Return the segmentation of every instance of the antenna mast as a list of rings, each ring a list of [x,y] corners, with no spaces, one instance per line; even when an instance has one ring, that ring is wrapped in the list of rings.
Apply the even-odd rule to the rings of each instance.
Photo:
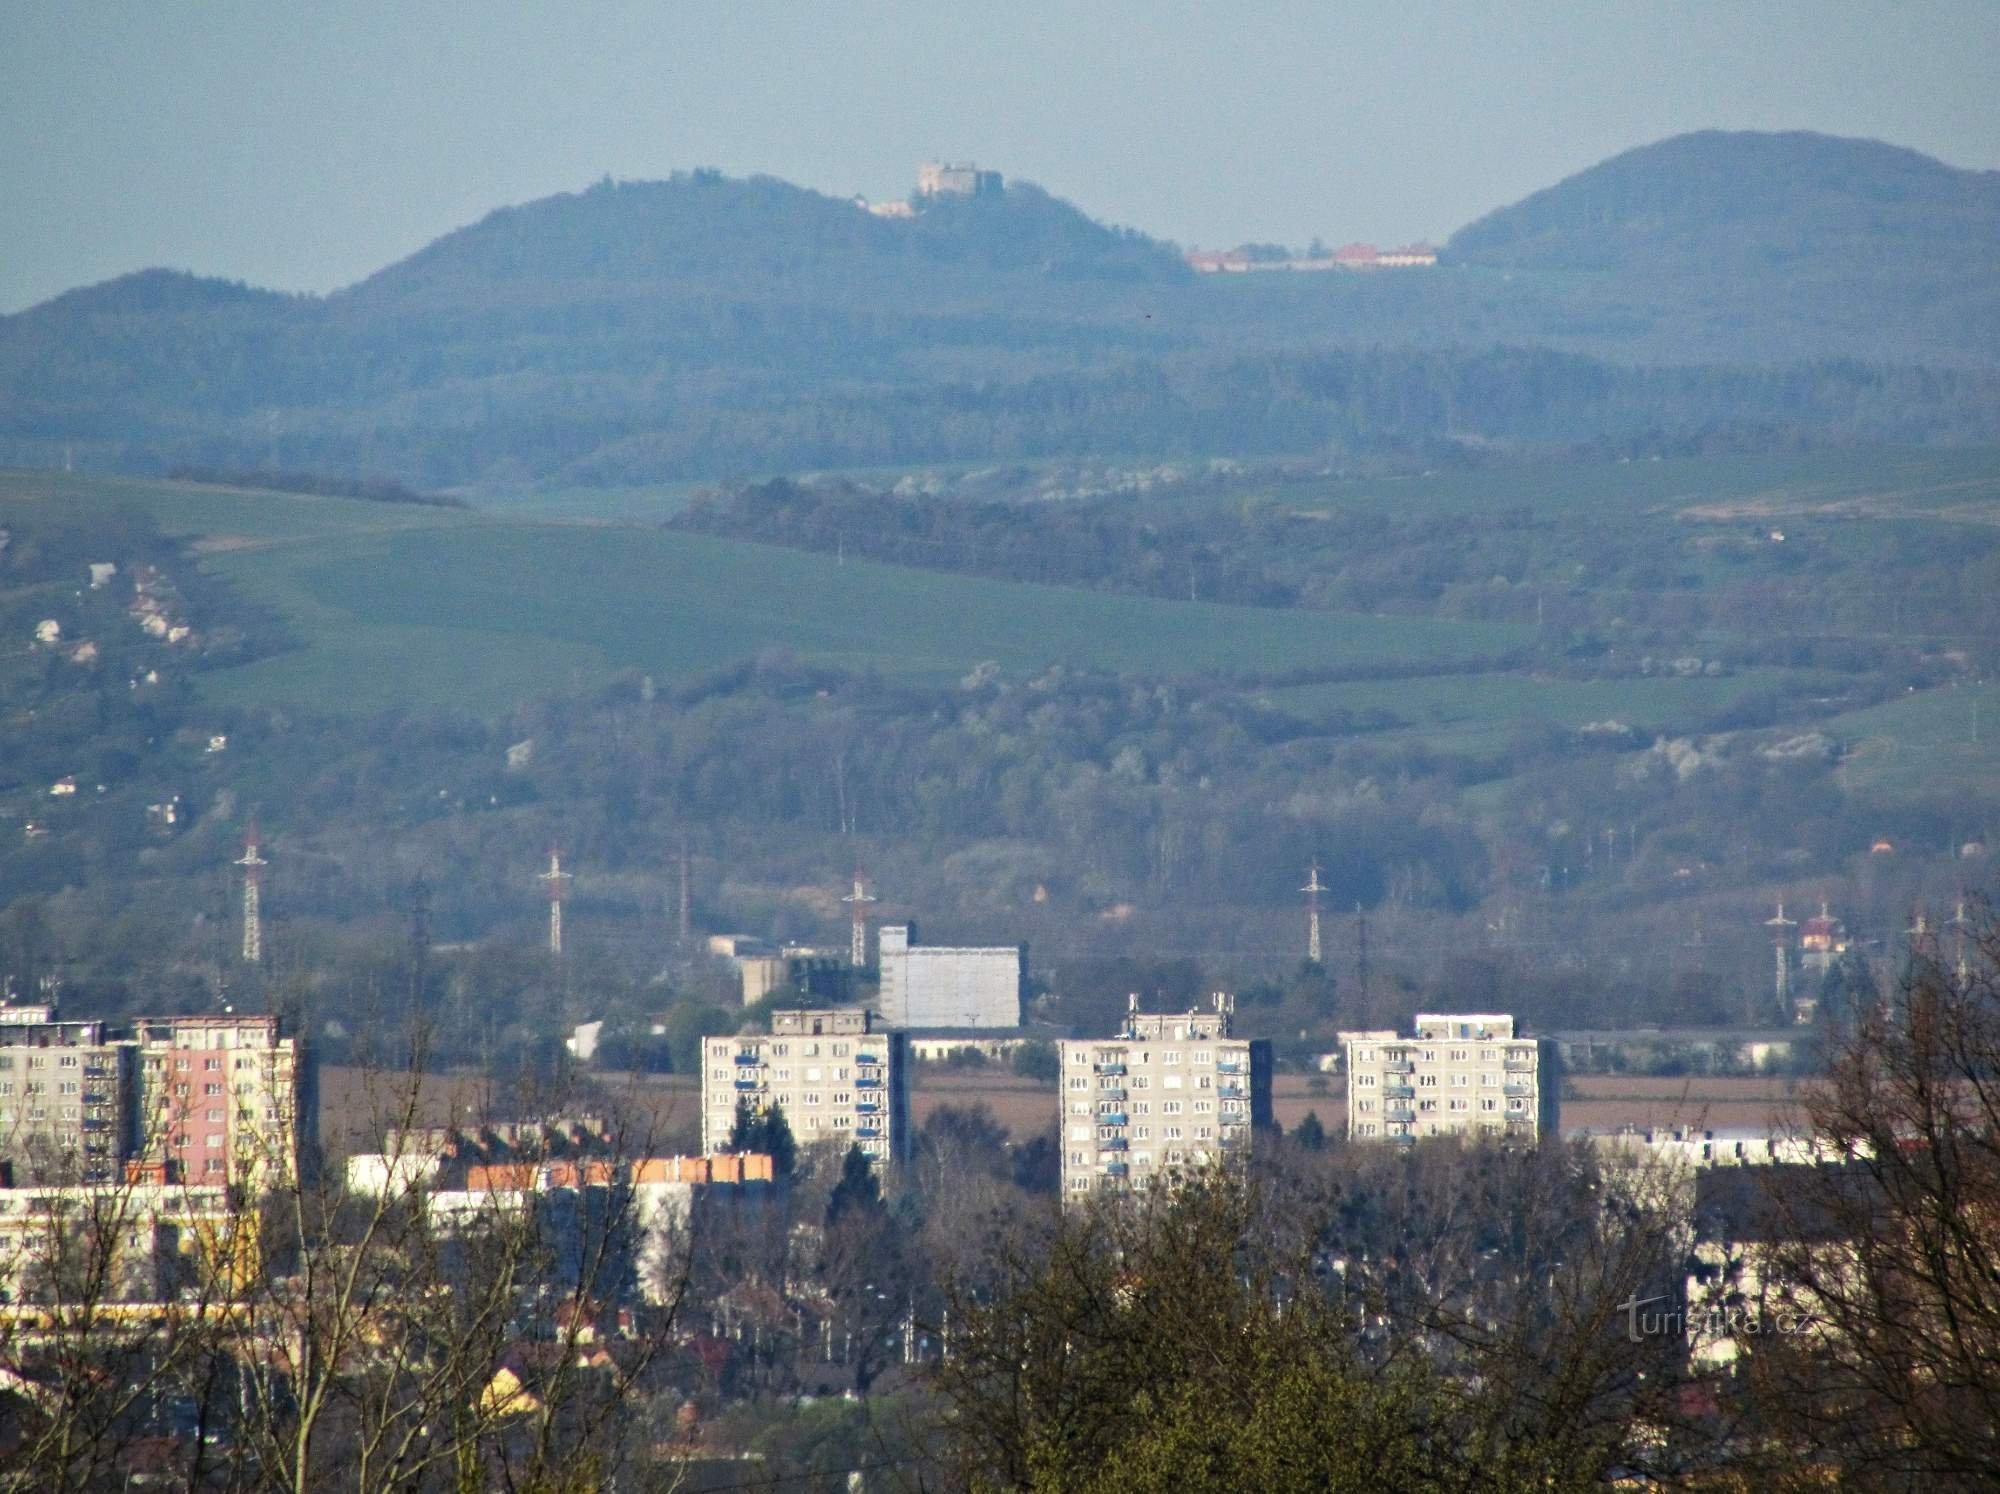
[[[690,865],[687,837],[683,833],[679,859],[678,944],[684,953],[692,943]]]
[[[1308,897],[1308,961],[1318,966],[1322,961],[1320,894],[1330,890],[1321,883],[1316,857],[1310,866],[1308,883],[1301,889]]]
[[[852,886],[853,890],[841,899],[851,907],[851,939],[850,958],[852,966],[858,970],[866,966],[867,942],[866,906],[879,900],[867,891],[861,873],[857,869]]]
[[[242,896],[242,935],[241,958],[247,965],[261,963],[261,869],[270,863],[259,853],[259,831],[253,819],[246,833],[244,855],[231,864],[244,868],[244,882]]]
[[[537,877],[546,884],[550,905],[549,930],[549,949],[552,956],[559,957],[563,954],[563,930],[562,907],[572,875],[561,868],[559,848],[551,845],[548,869]]]
[[[1796,926],[1796,921],[1785,917],[1783,901],[1778,902],[1775,918],[1765,921],[1765,925],[1773,930],[1775,957],[1775,995],[1780,1014],[1789,1016],[1791,1004],[1790,957],[1788,928]]]

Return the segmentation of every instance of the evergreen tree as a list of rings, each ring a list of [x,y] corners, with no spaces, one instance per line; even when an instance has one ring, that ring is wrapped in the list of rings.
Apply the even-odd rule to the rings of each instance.
[[[827,1222],[830,1226],[852,1209],[871,1214],[880,1208],[880,1189],[871,1163],[858,1145],[851,1145],[843,1160],[841,1179],[832,1191],[827,1208]]]

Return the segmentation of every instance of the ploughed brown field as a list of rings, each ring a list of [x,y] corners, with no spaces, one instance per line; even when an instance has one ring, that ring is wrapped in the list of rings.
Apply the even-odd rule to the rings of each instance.
[[[1567,1081],[1561,1116],[1564,1132],[1685,1125],[1715,1129],[1766,1129],[1800,1123],[1801,1091],[1782,1080],[1760,1078],[1573,1076]],[[912,1108],[919,1127],[941,1106],[982,1106],[1018,1141],[1039,1133],[1057,1117],[1058,1093],[1053,1085],[1032,1083],[1003,1070],[967,1071],[924,1065],[916,1071]],[[644,1076],[631,1080],[615,1076],[595,1084],[598,1108],[630,1115],[631,1149],[660,1155],[698,1151],[698,1085],[679,1076]],[[321,1075],[322,1136],[335,1150],[366,1149],[388,1121],[402,1114],[409,1098],[407,1083],[396,1076],[330,1066]],[[471,1073],[433,1076],[421,1086],[413,1109],[419,1124],[429,1125],[535,1113],[533,1096]],[[1336,1076],[1281,1074],[1274,1081],[1275,1118],[1289,1132],[1312,1110],[1330,1133],[1345,1124],[1344,1085]],[[564,1109],[591,1109],[589,1091],[572,1097]]]

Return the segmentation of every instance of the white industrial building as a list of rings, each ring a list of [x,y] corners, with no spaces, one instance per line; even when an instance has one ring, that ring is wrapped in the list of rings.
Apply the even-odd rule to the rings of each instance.
[[[987,947],[919,945],[914,924],[882,926],[879,936],[880,1013],[885,1025],[900,1029],[1018,1028],[1022,1023],[1027,959],[1026,945]]]

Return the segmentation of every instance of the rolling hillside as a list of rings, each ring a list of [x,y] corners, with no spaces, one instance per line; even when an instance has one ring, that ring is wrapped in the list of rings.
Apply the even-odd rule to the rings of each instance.
[[[1068,662],[1143,675],[1233,674],[1482,660],[1517,646],[1526,633],[1517,627],[1209,606],[946,575],[646,528],[530,522],[353,500],[0,472],[0,523],[46,505],[74,516],[136,505],[169,533],[192,537],[203,566],[288,623],[300,646],[254,663],[202,676],[203,693],[225,702],[355,713],[415,705],[497,712],[523,698],[637,668],[671,684],[775,651],[811,662],[935,683],[954,680],[988,659],[1017,675]]]
[[[1348,453],[1637,440],[1672,443],[1992,439],[2000,306],[1995,178],[1863,141],[1703,133],[1630,152],[1462,230],[1435,271],[1197,277],[1169,246],[1107,226],[1025,184],[892,220],[781,182],[686,172],[668,181],[599,185],[495,212],[333,296],[285,296],[154,270],[72,292],[0,321],[0,462],[158,473],[179,464],[391,476],[423,489],[603,485],[864,464],[1148,453]]]

